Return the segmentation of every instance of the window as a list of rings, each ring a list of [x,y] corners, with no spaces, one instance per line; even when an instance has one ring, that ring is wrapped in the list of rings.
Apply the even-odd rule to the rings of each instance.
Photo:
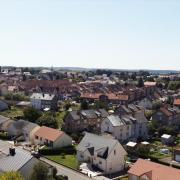
[[[81,154],[80,157],[83,158],[85,157]]]
[[[42,137],[41,136],[40,141],[42,141]]]
[[[116,155],[116,150],[114,150],[114,155]]]
[[[99,164],[102,164],[101,160],[100,162],[99,160]]]
[[[38,139],[38,136],[35,136],[35,139]]]

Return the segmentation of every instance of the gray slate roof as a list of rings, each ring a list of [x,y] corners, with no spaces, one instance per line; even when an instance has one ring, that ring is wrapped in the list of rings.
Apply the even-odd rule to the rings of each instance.
[[[29,122],[30,121],[22,120],[18,120],[16,121],[12,121],[14,122],[10,125],[9,130],[10,132],[12,127],[14,129],[18,132],[21,132],[22,134],[23,130],[26,130],[28,132],[29,132],[35,128],[37,126],[39,126],[37,124]]]
[[[121,126],[122,124],[121,119],[117,116],[111,115],[106,118],[111,122],[111,124],[114,126]]]
[[[89,151],[92,156],[95,153],[97,153],[98,156],[103,158],[106,159],[113,149],[115,145],[119,143],[116,139],[109,138],[104,136],[100,136],[90,133],[86,133],[85,135],[79,144],[77,148],[77,150],[83,152],[87,150]],[[126,152],[122,146],[120,144],[121,150],[122,152],[126,154]]]
[[[10,119],[1,115],[0,116],[0,125],[9,120],[10,120]]]
[[[84,118],[85,119],[95,119],[99,117],[104,118],[108,116],[109,115],[107,111],[103,109],[101,109],[95,110],[91,109],[89,110],[73,111],[70,112],[70,114],[74,121],[75,120],[79,120]]]
[[[3,111],[8,109],[8,104],[1,100],[0,101],[0,111]]]
[[[23,131],[24,130],[28,132],[31,132],[35,127],[40,126],[36,124],[31,122],[27,122],[29,123],[27,124],[23,127]]]
[[[130,115],[125,115],[120,118],[119,116],[111,115],[106,118],[111,122],[111,124],[114,126],[129,125],[130,124],[135,123],[138,121]]]
[[[9,152],[9,148],[13,146],[7,142],[0,140],[0,170],[1,172],[6,171],[16,171],[18,170],[25,165],[28,161],[32,159],[33,157],[30,153],[20,148],[16,147],[15,149],[16,153],[15,156],[8,156]]]
[[[30,98],[33,99],[46,100],[54,100],[52,99],[56,96],[55,95],[49,94],[37,93],[33,93]]]

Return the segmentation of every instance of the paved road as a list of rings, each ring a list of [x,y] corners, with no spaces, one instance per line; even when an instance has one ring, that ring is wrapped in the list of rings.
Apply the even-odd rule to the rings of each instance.
[[[89,180],[92,179],[86,176],[71,169],[65,167],[61,165],[49,160],[45,158],[42,157],[39,159],[57,168],[58,174],[62,174],[68,176],[69,180]]]

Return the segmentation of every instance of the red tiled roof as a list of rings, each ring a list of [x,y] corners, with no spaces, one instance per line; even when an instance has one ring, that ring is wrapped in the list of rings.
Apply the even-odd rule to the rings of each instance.
[[[154,180],[179,180],[180,178],[180,170],[170,167],[156,163],[146,160],[140,159],[139,158],[133,166],[132,166],[128,172],[129,173],[137,176],[140,177],[144,175],[149,175],[152,177],[149,179]]]
[[[120,94],[110,93],[101,94],[103,93],[85,93],[81,94],[82,99],[83,98],[94,99],[99,99],[100,96],[103,95],[107,96],[109,100],[122,100],[127,101],[129,98],[129,96],[124,94]]]
[[[54,141],[64,134],[64,132],[51,128],[44,126],[42,126],[42,127],[38,129],[35,133],[35,136],[42,137],[44,139],[51,140],[49,141]]]
[[[83,93],[82,95],[81,93],[81,98],[95,99],[99,99],[99,96],[102,94],[98,93]]]
[[[27,88],[36,88],[37,86],[48,87],[57,87],[66,86],[70,86],[73,84],[67,80],[28,80],[26,81],[21,82],[21,85],[26,87]]]
[[[180,106],[180,99],[175,99],[174,101],[174,105],[179,106]]]
[[[129,98],[129,96],[124,94],[118,94],[110,93],[112,94],[107,94],[107,95],[110,101],[111,100],[122,100],[127,101]]]

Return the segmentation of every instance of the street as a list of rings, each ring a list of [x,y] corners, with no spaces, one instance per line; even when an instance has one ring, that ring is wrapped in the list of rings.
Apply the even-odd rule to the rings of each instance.
[[[89,180],[92,179],[87,176],[77,172],[69,168],[67,168],[61,165],[49,160],[45,158],[41,157],[40,160],[45,162],[57,168],[58,174],[60,174],[68,176],[69,179],[67,180]]]

